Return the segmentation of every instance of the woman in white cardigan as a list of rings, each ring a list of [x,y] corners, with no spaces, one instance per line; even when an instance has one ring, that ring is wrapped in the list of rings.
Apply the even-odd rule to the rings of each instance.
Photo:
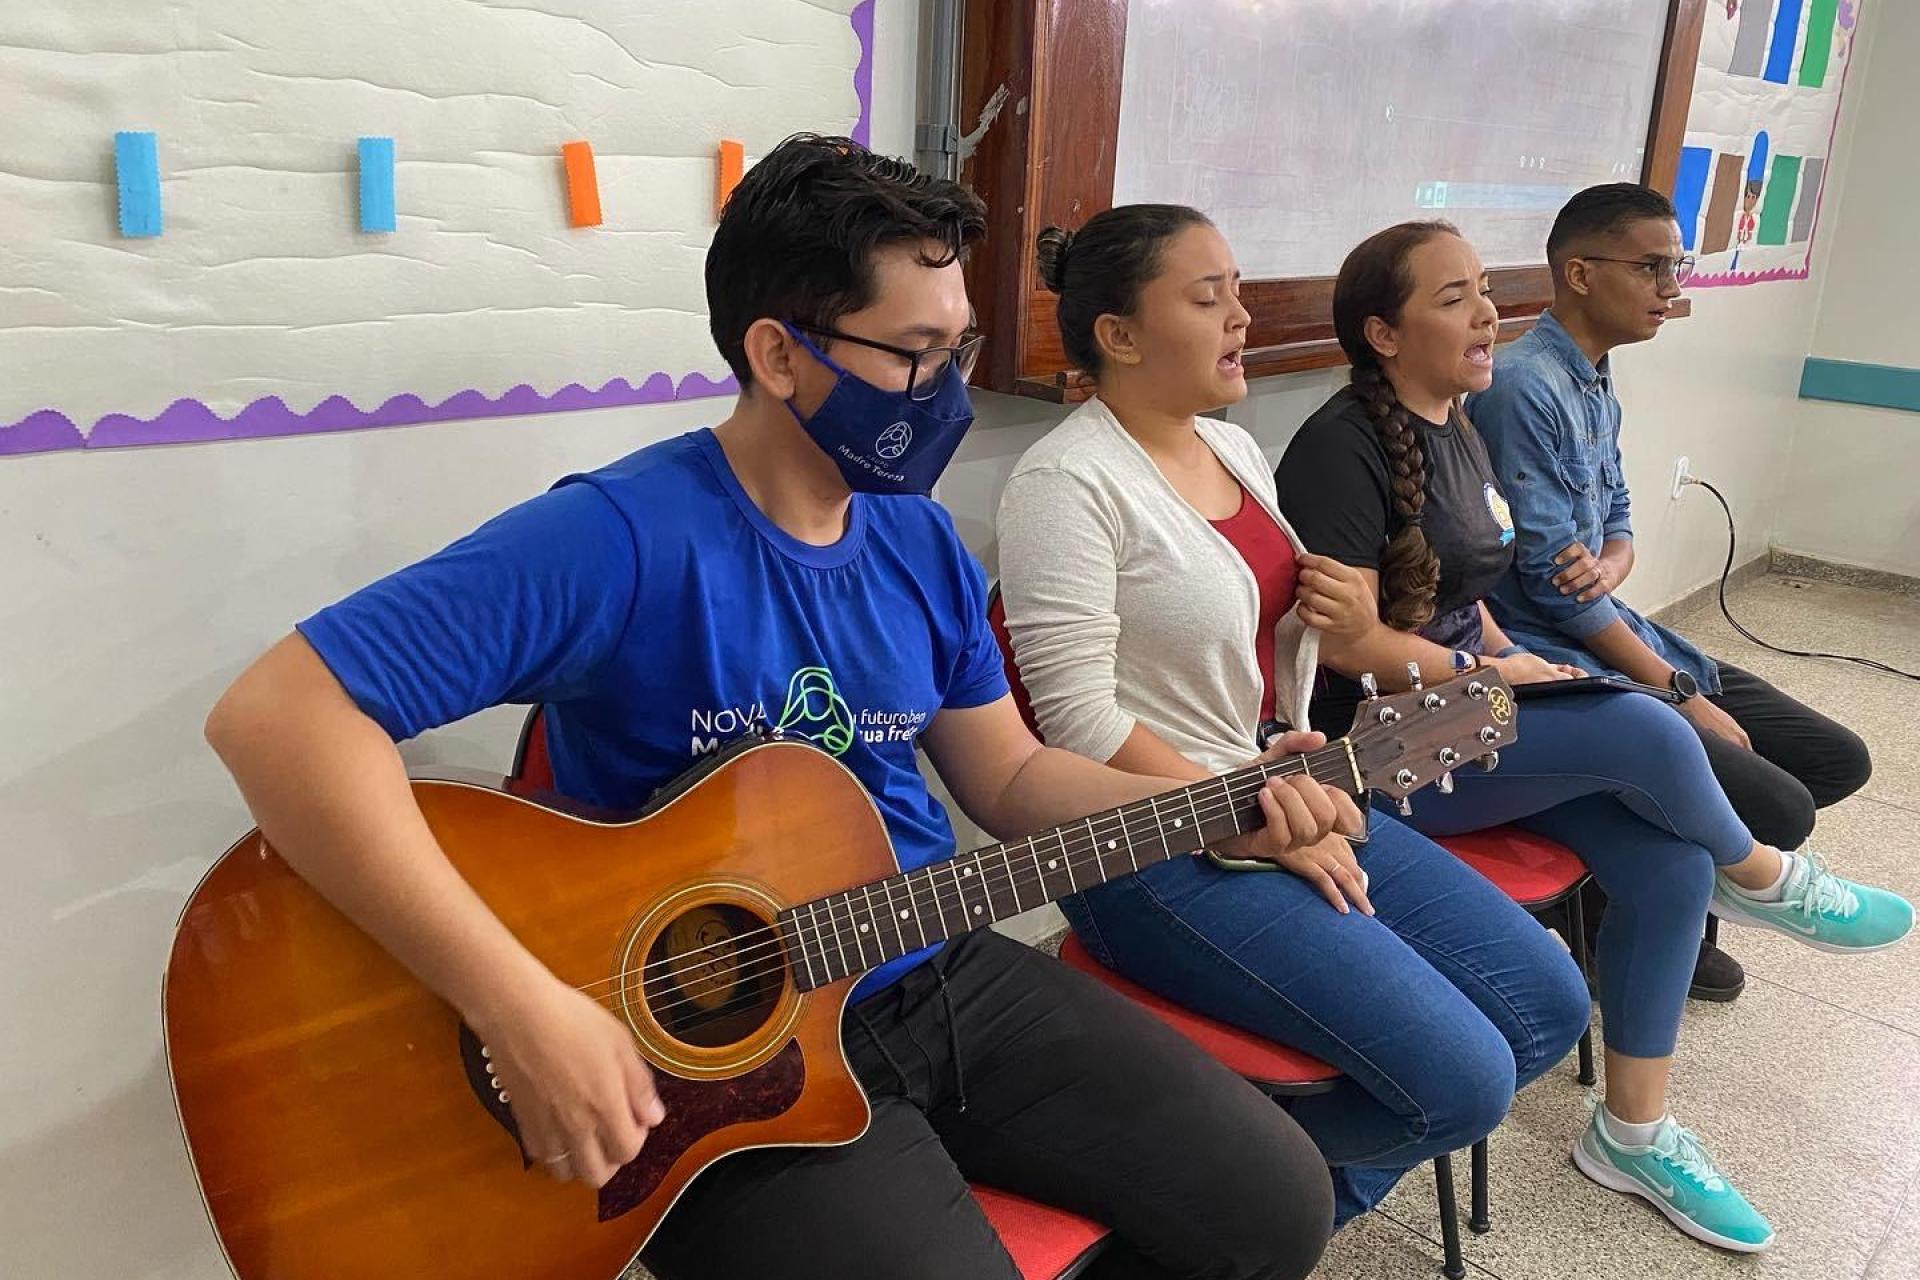
[[[1077,235],[1051,229],[1040,237],[1040,276],[1060,296],[1059,323],[1069,357],[1095,377],[1098,394],[1028,451],[1009,478],[998,513],[1001,590],[1018,666],[1044,740],[1137,773],[1199,778],[1239,767],[1258,754],[1263,720],[1306,727],[1320,629],[1344,630],[1374,605],[1345,567],[1307,554],[1278,513],[1269,464],[1244,430],[1198,414],[1247,394],[1240,358],[1248,323],[1229,246],[1200,213],[1175,206],[1134,205],[1097,215]],[[1491,884],[1407,827],[1374,813],[1369,840],[1355,849],[1338,837],[1284,859],[1281,875],[1226,871],[1203,857],[1178,858],[1065,901],[1063,907],[1085,946],[1104,963],[1184,1006],[1312,1053],[1344,1073],[1332,1092],[1294,1100],[1290,1109],[1334,1168],[1337,1223],[1373,1207],[1407,1168],[1477,1141],[1500,1122],[1516,1089],[1561,1058],[1588,1024],[1588,991],[1563,947]]]

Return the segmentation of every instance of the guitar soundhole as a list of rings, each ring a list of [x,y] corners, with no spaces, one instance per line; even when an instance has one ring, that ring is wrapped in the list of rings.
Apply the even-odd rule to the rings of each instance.
[[[719,1049],[747,1038],[769,1020],[781,996],[787,976],[784,949],[769,922],[743,907],[722,902],[697,906],[674,918],[656,937],[645,958],[642,992],[649,1013],[668,1034],[690,1046]]]

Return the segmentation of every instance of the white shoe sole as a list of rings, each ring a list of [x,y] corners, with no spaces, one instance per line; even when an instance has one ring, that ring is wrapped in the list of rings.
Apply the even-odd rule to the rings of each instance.
[[[1887,949],[1901,943],[1912,931],[1911,923],[1907,932],[1891,940],[1869,946],[1845,946],[1819,940],[1780,925],[1766,918],[1746,913],[1734,904],[1723,903],[1716,895],[1709,903],[1708,913],[1727,923],[1763,930],[1791,939],[1812,949],[1832,954],[1866,954]]]
[[[1618,1169],[1587,1154],[1583,1142],[1576,1142],[1572,1152],[1572,1161],[1580,1172],[1591,1180],[1607,1189],[1641,1198],[1658,1210],[1681,1231],[1693,1238],[1725,1250],[1742,1253],[1758,1253],[1767,1250],[1775,1238],[1771,1233],[1765,1241],[1758,1244],[1735,1240],[1713,1232],[1689,1218],[1660,1196]]]

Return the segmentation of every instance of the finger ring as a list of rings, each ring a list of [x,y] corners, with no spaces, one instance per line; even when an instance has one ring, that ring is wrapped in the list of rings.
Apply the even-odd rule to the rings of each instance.
[[[557,1165],[566,1163],[569,1159],[571,1155],[571,1151],[564,1151],[554,1156],[542,1159],[542,1163],[548,1165]]]

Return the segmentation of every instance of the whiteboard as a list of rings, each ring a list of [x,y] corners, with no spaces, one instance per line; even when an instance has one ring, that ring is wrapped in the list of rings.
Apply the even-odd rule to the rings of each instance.
[[[1593,183],[1639,179],[1670,0],[1131,0],[1128,9],[1114,193],[1115,204],[1154,200],[1191,205],[1209,214],[1233,245],[1242,270],[1251,278],[1332,275],[1349,249],[1367,234],[1401,220],[1442,217],[1459,225],[1489,266],[1540,263],[1553,216],[1571,193]]]
[[[719,142],[740,141],[749,164],[794,130],[860,134],[868,127],[872,0],[281,0],[55,4],[16,1],[0,15],[0,335],[0,454],[230,439],[633,403],[715,393],[733,385],[707,329],[703,268],[714,227]],[[115,133],[127,129],[156,135],[164,230],[155,238],[126,238],[115,225]],[[397,230],[369,235],[357,223],[358,137],[394,139]],[[603,225],[571,225],[560,148],[585,139],[596,153]]]

